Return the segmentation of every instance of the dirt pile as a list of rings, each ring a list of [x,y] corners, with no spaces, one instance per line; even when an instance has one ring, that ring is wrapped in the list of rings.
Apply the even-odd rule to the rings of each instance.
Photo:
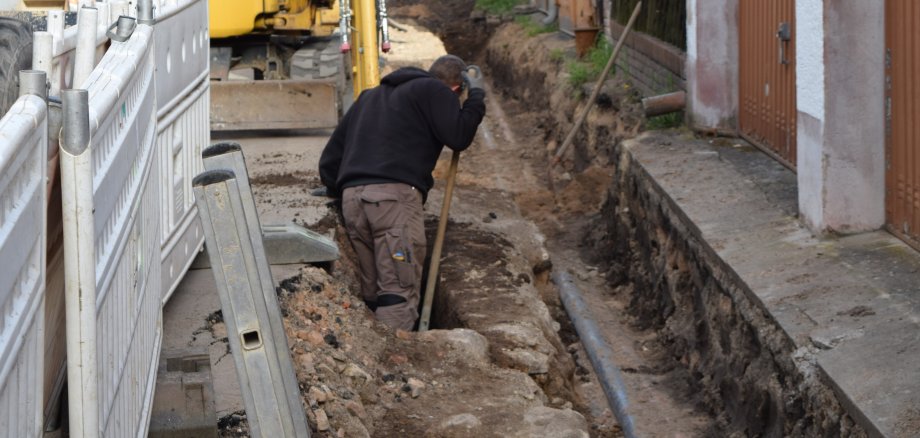
[[[296,370],[308,409],[308,418],[317,437],[418,436],[458,437],[477,436],[538,436],[549,430],[552,436],[588,436],[588,426],[583,416],[565,406],[549,407],[551,399],[527,373],[496,364],[492,356],[504,346],[492,344],[487,337],[468,329],[434,330],[424,333],[394,332],[374,321],[372,315],[354,293],[354,270],[347,262],[339,266],[334,276],[318,268],[305,267],[299,276],[287,280],[278,291]]]

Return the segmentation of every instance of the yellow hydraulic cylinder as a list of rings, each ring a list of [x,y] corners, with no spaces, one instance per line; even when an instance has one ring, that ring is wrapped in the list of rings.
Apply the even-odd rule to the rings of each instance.
[[[379,66],[376,9],[375,0],[353,0],[354,14],[352,32],[352,57],[354,73],[354,95],[356,99],[363,90],[378,86],[380,79]]]

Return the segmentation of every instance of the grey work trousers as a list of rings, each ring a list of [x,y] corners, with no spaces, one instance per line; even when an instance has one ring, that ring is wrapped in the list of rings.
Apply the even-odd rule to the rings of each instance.
[[[417,319],[422,268],[426,253],[422,200],[421,192],[409,185],[400,183],[388,183],[349,187],[343,191],[342,206],[348,237],[357,255],[360,272],[362,299],[376,307],[375,314],[378,320],[391,327],[406,330],[412,330]]]

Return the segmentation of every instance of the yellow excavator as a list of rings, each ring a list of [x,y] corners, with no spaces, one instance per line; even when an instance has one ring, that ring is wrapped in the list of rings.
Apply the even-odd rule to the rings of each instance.
[[[220,0],[210,3],[211,69],[212,90],[211,117],[211,130],[290,129],[333,127],[359,92],[379,84],[379,53],[390,49],[387,13],[385,0]]]

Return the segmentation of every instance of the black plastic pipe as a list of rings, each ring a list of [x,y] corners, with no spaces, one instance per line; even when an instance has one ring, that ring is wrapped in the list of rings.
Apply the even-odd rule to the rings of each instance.
[[[591,317],[587,306],[582,298],[581,293],[568,272],[557,272],[553,274],[553,281],[558,285],[561,299],[568,316],[572,321],[589,358],[608,401],[609,405],[621,428],[626,438],[633,438],[637,437],[632,419],[628,411],[628,401],[625,388],[619,368],[615,365],[613,351],[604,340],[597,325]]]

